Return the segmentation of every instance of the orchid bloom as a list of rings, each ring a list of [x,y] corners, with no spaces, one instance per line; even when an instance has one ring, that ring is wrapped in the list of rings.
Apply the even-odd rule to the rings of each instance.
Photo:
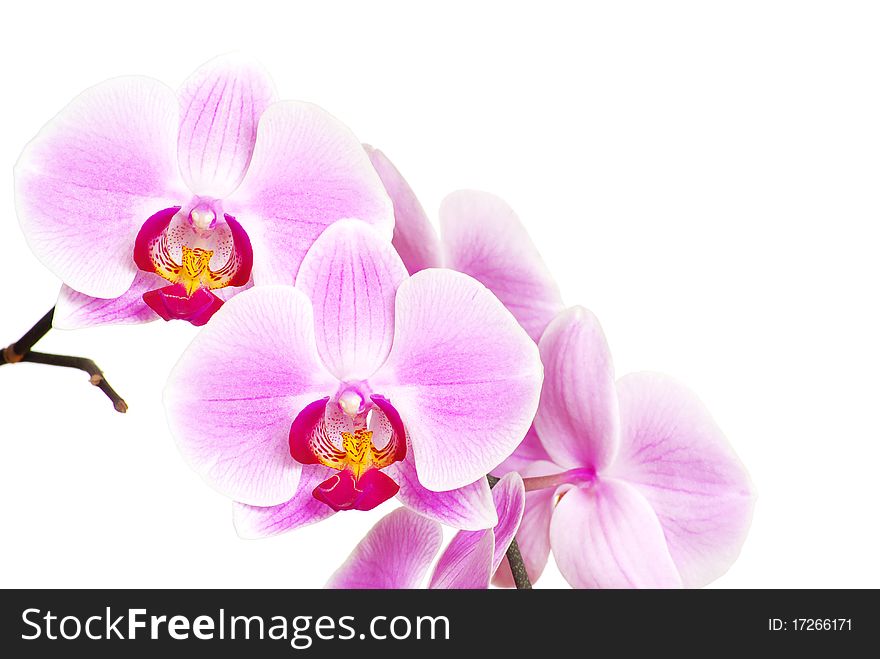
[[[515,212],[501,199],[489,193],[471,190],[454,191],[444,199],[439,210],[440,237],[436,232],[409,185],[388,158],[380,151],[367,145],[366,149],[393,203],[395,219],[393,243],[411,275],[425,268],[444,267],[468,274],[482,283],[500,299],[533,339],[536,343],[549,322],[564,306],[556,283]]]
[[[538,404],[542,373],[537,347],[496,297],[471,277],[449,270],[431,269],[410,277],[390,243],[364,222],[345,220],[330,225],[306,254],[293,287],[259,286],[233,298],[196,337],[169,377],[165,399],[171,429],[185,458],[211,485],[237,501],[235,525],[242,536],[268,535],[313,522],[342,509],[368,510],[397,494],[405,505],[455,527],[472,530],[492,527],[497,521],[485,475],[513,451],[530,425]]]
[[[737,558],[750,524],[755,496],[747,471],[701,402],[686,388],[665,376],[649,373],[629,374],[615,382],[611,354],[597,319],[583,308],[575,307],[562,312],[550,324],[538,344],[546,373],[539,409],[534,422],[535,434],[527,449],[532,455],[524,460],[521,448],[505,466],[511,468],[517,460],[525,477],[530,498],[518,539],[529,574],[537,580],[551,548],[562,575],[574,587],[700,587],[722,575]],[[508,583],[509,575],[501,572],[499,582]]]
[[[331,577],[326,587],[340,589],[411,589],[419,587],[442,542],[442,529],[438,523],[404,508],[398,508],[380,520],[356,547],[346,561]],[[428,587],[434,589],[486,589],[491,577],[502,561],[522,518],[525,496],[522,480],[517,474],[511,473],[502,478],[491,491],[497,511],[498,523],[491,529],[458,532],[441,555],[428,582]]]
[[[296,102],[276,102],[273,84],[260,66],[226,55],[199,68],[176,93],[159,81],[143,77],[114,78],[85,91],[49,122],[25,148],[15,168],[17,210],[21,227],[33,252],[64,284],[55,309],[55,327],[74,328],[97,324],[146,322],[157,318],[185,320],[202,326],[233,292],[250,284],[290,283],[307,249],[327,225],[340,218],[356,218],[390,235],[394,221],[390,202],[362,147],[348,129],[317,106]]]
[[[755,493],[745,469],[699,400],[681,385],[664,376],[644,373],[626,376],[615,384],[610,354],[597,320],[583,308],[565,310],[557,287],[516,215],[503,201],[486,193],[465,190],[452,194],[440,205],[440,240],[407,183],[382,152],[366,148],[395,205],[394,243],[411,272],[440,263],[474,276],[497,295],[539,344],[546,375],[536,422],[512,456],[492,472],[498,476],[515,469],[527,479],[526,507],[517,540],[532,582],[538,580],[552,549],[563,575],[575,586],[701,586],[722,575],[736,558],[749,528]],[[506,561],[494,578],[499,585],[513,585]]]

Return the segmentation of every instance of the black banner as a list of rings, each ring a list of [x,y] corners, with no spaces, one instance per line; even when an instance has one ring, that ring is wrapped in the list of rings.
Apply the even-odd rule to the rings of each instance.
[[[255,657],[338,656],[343,652],[362,651],[387,657],[432,655],[449,652],[489,651],[498,656],[577,651],[588,657],[600,651],[629,656],[639,653],[709,656],[737,651],[776,650],[803,654],[846,653],[874,647],[878,625],[877,591],[860,590],[533,591],[124,590],[5,590],[0,609],[0,641],[4,656],[58,656],[71,651],[90,657],[150,656],[175,657],[218,651],[226,643]]]

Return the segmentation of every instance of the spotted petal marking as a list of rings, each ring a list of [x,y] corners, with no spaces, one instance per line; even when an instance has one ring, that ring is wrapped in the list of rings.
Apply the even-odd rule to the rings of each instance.
[[[236,220],[229,215],[225,216],[226,223],[206,231],[199,231],[175,213],[168,217],[168,211],[163,211],[145,224],[138,238],[143,245],[147,258],[137,263],[141,268],[155,273],[174,284],[183,284],[190,295],[201,286],[210,290],[233,286],[242,286],[248,281],[252,259],[252,250],[247,236]]]
[[[314,493],[315,497],[338,510],[354,508],[364,510],[371,509],[397,492],[400,487],[381,470],[404,458],[406,454],[406,435],[399,415],[387,399],[379,396],[372,396],[373,405],[370,414],[358,414],[353,417],[341,412],[336,403],[329,403],[329,397],[311,403],[297,415],[290,429],[290,451],[293,458],[304,464],[321,464],[339,472],[317,487]],[[381,448],[377,448],[373,438],[377,434],[388,439]]]

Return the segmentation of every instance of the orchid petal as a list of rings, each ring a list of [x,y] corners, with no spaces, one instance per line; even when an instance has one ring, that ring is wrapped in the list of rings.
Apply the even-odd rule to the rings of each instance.
[[[266,507],[252,506],[236,502],[233,505],[233,519],[236,531],[240,537],[249,539],[272,536],[309,525],[332,516],[336,512],[313,496],[313,489],[333,473],[332,469],[320,465],[316,466],[302,466],[302,473],[294,496],[286,502],[276,506]]]
[[[339,589],[411,589],[419,586],[442,542],[442,530],[439,524],[404,508],[398,508],[381,519],[366,535],[343,564],[331,577],[325,587]]]
[[[110,80],[86,90],[51,120],[23,150],[15,169],[17,214],[26,239],[39,260],[68,286],[86,295],[108,299],[122,296],[131,286],[137,270],[131,255],[135,236],[142,223],[157,210],[171,206],[185,188],[176,165],[177,101],[173,91],[162,83],[147,78],[127,77]]]
[[[107,299],[90,297],[63,285],[56,303],[53,324],[54,329],[75,329],[108,324],[134,324],[152,322],[160,317],[143,301],[143,294],[153,289],[164,286],[167,282],[158,276],[139,271],[130,288],[120,297]]]
[[[513,453],[500,464],[492,470],[492,475],[500,478],[510,472],[514,471],[524,474],[532,464],[538,461],[551,461],[542,445],[533,425],[528,431],[525,437]]]
[[[289,500],[296,488],[301,466],[290,457],[288,441],[289,430],[295,415],[309,403],[334,389],[337,381],[323,369],[314,346],[314,327],[310,304],[304,295],[292,287],[255,287],[224,304],[186,350],[170,376],[164,396],[170,427],[181,451],[192,467],[212,486],[237,501],[256,506],[273,506]]]
[[[214,289],[212,292],[223,301],[226,302],[234,296],[245,291],[253,287],[253,281],[251,277],[243,286],[239,287],[229,286],[222,288]]]
[[[260,117],[275,95],[273,83],[261,66],[236,55],[225,55],[212,60],[195,71],[179,90],[180,116],[178,144],[178,161],[183,178],[194,193],[221,199],[234,191],[245,175],[254,147]]]
[[[478,530],[492,528],[498,520],[491,492],[487,481],[484,476],[473,483],[460,488],[442,492],[435,492],[427,489],[420,483],[410,452],[404,460],[393,464],[384,470],[401,486],[397,497],[403,504],[419,513],[453,528],[467,530]]]
[[[488,588],[492,565],[495,544],[494,535],[490,529],[482,531],[462,531],[457,533],[439,558],[428,587],[434,589],[483,589]]]
[[[492,495],[498,515],[498,524],[493,529],[495,540],[492,568],[493,573],[497,570],[507,550],[515,536],[523,517],[525,502],[525,492],[522,477],[515,473],[509,473],[499,480],[492,489]]]
[[[549,532],[554,503],[553,490],[542,490],[526,493],[523,517],[516,535],[519,550],[530,581],[533,585],[537,582],[546,566],[551,551]],[[496,571],[492,581],[495,586],[511,588],[515,585],[508,561],[505,557]]]
[[[663,528],[671,554],[687,587],[701,587],[722,575],[737,558],[750,526],[755,496],[748,474],[721,431],[697,397],[683,386],[666,376],[639,372],[620,379],[618,385],[621,413],[621,451],[610,473],[636,487],[652,506]]]
[[[410,274],[414,274],[423,269],[442,266],[442,257],[440,243],[436,232],[416,196],[404,178],[383,152],[365,145],[369,157],[393,203],[395,221],[392,243]]]
[[[307,103],[279,102],[271,105],[261,116],[252,159],[246,175],[235,195],[235,215],[247,229],[254,247],[254,281],[259,285],[275,283],[289,284],[293,282],[302,259],[317,237],[334,221],[346,218],[358,219],[374,226],[389,240],[393,227],[393,210],[391,202],[360,143],[346,126],[318,107]]]
[[[366,223],[355,220],[343,220],[335,223],[326,229],[307,253],[296,279],[296,286],[311,299],[315,317],[315,328],[318,351],[327,369],[342,381],[368,379],[387,358],[394,334],[394,302],[397,288],[407,275],[405,268],[390,243]]]
[[[442,201],[439,214],[445,266],[470,275],[488,287],[512,313],[533,339],[537,342],[549,322],[564,307],[558,286],[514,211],[502,199],[484,192],[464,190],[452,193]]]
[[[540,354],[545,367],[545,376],[540,405],[535,421],[535,426],[544,447],[555,462],[566,468],[586,467],[599,471],[612,462],[619,440],[619,419],[612,358],[599,322],[592,313],[580,307],[573,307],[559,314],[549,325],[540,341]]]
[[[549,532],[552,515],[555,503],[555,493],[553,489],[542,489],[525,493],[525,504],[521,522],[515,536],[528,575],[533,585],[538,581],[547,563],[551,549]],[[559,472],[559,468],[552,463],[544,461],[535,461],[523,467],[520,473],[525,477],[534,477],[550,475]],[[506,558],[497,569],[493,578],[493,584],[502,587],[511,587],[515,584]]]
[[[493,294],[473,279],[456,271],[431,269],[417,273],[399,287],[396,300],[394,341],[387,361],[371,381],[373,388],[391,399],[406,424],[420,481],[429,490],[441,491],[458,488],[477,481],[509,455],[526,434],[539,400],[542,369],[535,344]]]
[[[673,588],[681,586],[681,579],[668,550],[659,521],[645,498],[633,487],[621,481],[606,479],[593,484],[589,490],[576,487],[566,490],[554,511],[550,529],[550,539],[557,565],[564,578],[575,588]]]

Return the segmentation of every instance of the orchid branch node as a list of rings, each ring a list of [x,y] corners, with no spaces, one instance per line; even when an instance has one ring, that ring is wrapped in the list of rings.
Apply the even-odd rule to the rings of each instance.
[[[82,357],[52,354],[32,351],[33,346],[51,330],[55,311],[54,306],[29,330],[20,339],[3,350],[0,365],[24,362],[35,363],[76,369],[86,372],[90,377],[90,383],[100,389],[110,400],[117,412],[124,413],[128,410],[127,404],[112,387],[107,381],[102,371],[93,360]]]

